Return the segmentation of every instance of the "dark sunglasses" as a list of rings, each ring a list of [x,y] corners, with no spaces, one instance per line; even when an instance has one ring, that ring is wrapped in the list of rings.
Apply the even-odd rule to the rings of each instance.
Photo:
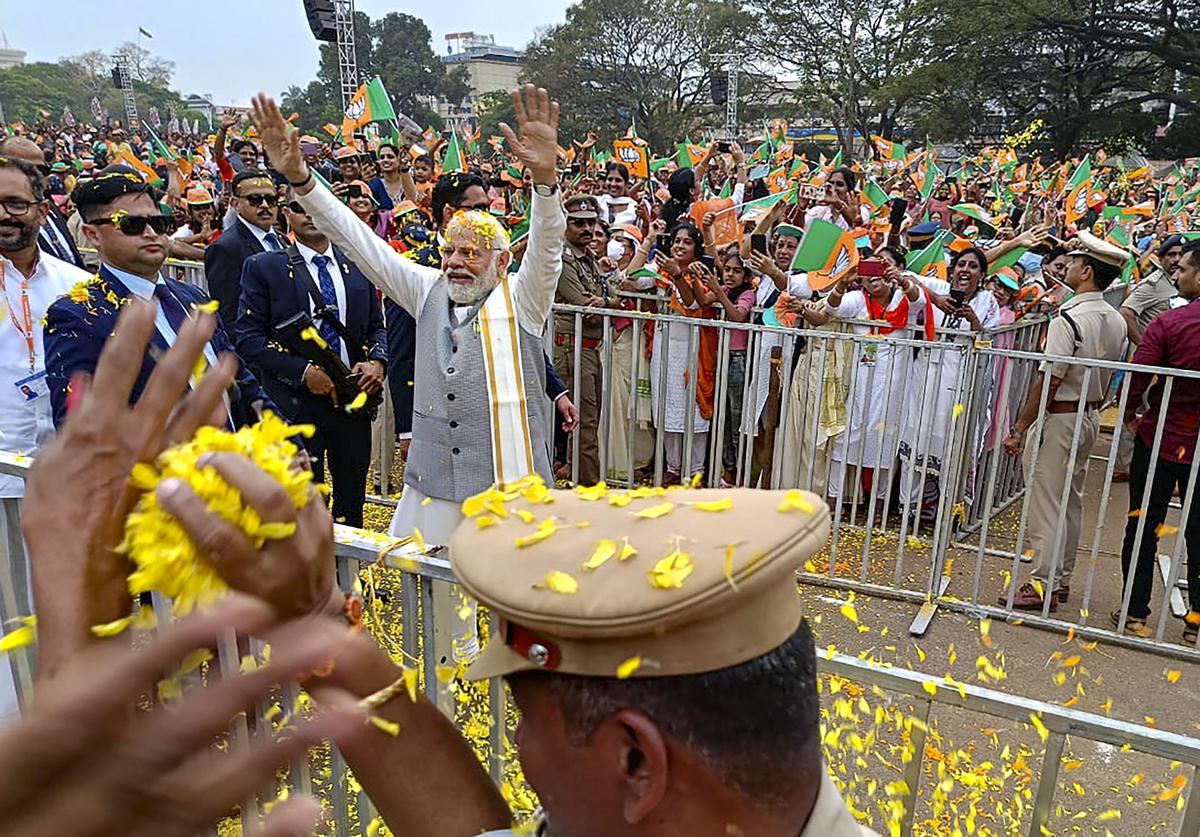
[[[292,212],[298,214],[307,215],[306,209],[299,203],[294,201],[287,204],[287,208]]]
[[[474,204],[463,204],[455,205],[455,210],[472,211],[488,212],[490,208],[490,202],[485,201]]]
[[[258,207],[265,204],[270,207],[275,207],[278,203],[278,199],[276,195],[253,194],[239,197],[243,200],[247,201],[251,206]]]
[[[170,229],[170,219],[162,215],[141,216],[123,215],[116,215],[109,218],[102,218],[89,222],[97,226],[111,224],[121,233],[128,236],[138,236],[143,235],[148,225],[157,234],[166,234]]]

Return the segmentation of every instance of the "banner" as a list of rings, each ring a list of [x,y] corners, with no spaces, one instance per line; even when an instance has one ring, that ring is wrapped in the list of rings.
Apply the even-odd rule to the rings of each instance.
[[[627,166],[632,176],[645,180],[650,177],[649,164],[649,151],[646,146],[637,144],[633,139],[618,139],[613,142],[614,157]]]

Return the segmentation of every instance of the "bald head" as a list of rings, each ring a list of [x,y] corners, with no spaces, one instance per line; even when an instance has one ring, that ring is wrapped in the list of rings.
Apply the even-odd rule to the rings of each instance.
[[[0,142],[0,155],[21,160],[37,167],[45,165],[46,161],[45,154],[41,147],[31,140],[24,137],[8,137]]]

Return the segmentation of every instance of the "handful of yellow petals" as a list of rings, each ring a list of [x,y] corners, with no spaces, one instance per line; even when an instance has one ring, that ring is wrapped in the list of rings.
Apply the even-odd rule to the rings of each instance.
[[[258,549],[268,540],[288,538],[296,531],[294,522],[263,522],[258,513],[213,467],[197,465],[204,454],[224,452],[244,455],[278,481],[299,509],[308,502],[312,472],[295,467],[300,448],[291,438],[313,435],[312,425],[290,425],[268,412],[259,423],[233,432],[207,426],[200,429],[191,441],[173,447],[160,454],[152,465],[140,462],[132,470],[132,485],[145,492],[125,521],[124,540],[117,550],[130,558],[135,567],[128,577],[129,590],[134,596],[154,589],[173,599],[175,615],[182,616],[221,597],[228,587],[204,557],[183,527],[160,507],[153,491],[163,479],[181,479],[206,503],[208,510],[240,528]],[[93,628],[116,632],[126,626],[117,624]]]

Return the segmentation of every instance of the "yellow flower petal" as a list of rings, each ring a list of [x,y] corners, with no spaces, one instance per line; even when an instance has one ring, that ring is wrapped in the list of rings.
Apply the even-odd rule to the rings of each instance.
[[[539,525],[538,529],[533,534],[515,539],[516,547],[523,548],[535,544],[549,537],[555,533],[557,529],[556,521],[552,518],[545,518]]]
[[[656,563],[647,573],[650,586],[659,589],[672,589],[682,587],[683,582],[695,569],[690,554],[676,548],[668,555]]]
[[[499,523],[500,519],[493,515],[485,515],[476,518],[476,524],[478,529],[483,529],[488,528]]]
[[[784,512],[798,510],[804,513],[811,513],[815,510],[812,504],[808,501],[800,490],[788,490],[777,511]]]
[[[134,617],[132,615],[106,623],[92,626],[90,631],[94,636],[104,638],[118,635],[127,629],[134,622]]]
[[[160,479],[158,472],[150,465],[146,463],[136,463],[131,470],[130,480],[132,487],[144,491],[149,491],[155,489]]]
[[[375,715],[369,716],[369,721],[380,730],[394,737],[398,735],[400,728],[398,723],[385,719]]]
[[[359,410],[366,404],[368,397],[366,393],[361,390],[346,407],[347,412],[353,412]]]
[[[199,648],[188,654],[180,663],[180,674],[186,674],[198,669],[203,664],[212,660],[213,656],[212,652],[206,648]]]
[[[404,685],[411,702],[416,703],[418,698],[417,694],[418,678],[418,670],[414,668],[409,668],[405,667],[402,676],[403,677]]]
[[[578,486],[575,490],[576,495],[581,499],[587,501],[593,501],[604,498],[607,493],[607,487],[605,482],[601,481],[592,486]]]
[[[617,668],[616,675],[618,679],[627,679],[641,667],[642,659],[639,655],[624,660]]]
[[[674,503],[670,502],[664,502],[657,505],[645,508],[634,513],[634,516],[643,519],[656,519],[665,515],[672,511],[674,507]]]
[[[570,595],[578,592],[579,586],[577,580],[572,576],[566,572],[555,570],[547,573],[544,579],[544,585],[547,589],[557,593]]]
[[[219,303],[216,299],[211,299],[207,302],[203,303],[193,303],[192,307],[194,311],[206,313],[217,313],[219,307]]]
[[[617,554],[617,545],[615,541],[608,539],[601,539],[597,544],[588,560],[581,566],[585,570],[592,570],[597,568]]]
[[[638,554],[638,550],[629,543],[627,537],[623,539],[623,545],[618,560],[623,562],[632,558]]]
[[[313,342],[321,348],[327,348],[328,344],[314,327],[310,326],[301,331],[300,337],[307,341]]]
[[[7,652],[30,645],[36,640],[36,633],[33,628],[26,626],[22,626],[11,631],[0,639],[0,653]]]
[[[515,511],[516,516],[523,522],[530,525],[535,519],[535,515],[531,512],[525,509],[519,509]]]
[[[607,495],[607,500],[610,505],[616,507],[626,507],[633,499],[628,493],[611,493]]]
[[[700,511],[713,512],[723,511],[731,509],[733,506],[732,498],[727,497],[716,501],[703,501],[692,503],[693,507]]]

